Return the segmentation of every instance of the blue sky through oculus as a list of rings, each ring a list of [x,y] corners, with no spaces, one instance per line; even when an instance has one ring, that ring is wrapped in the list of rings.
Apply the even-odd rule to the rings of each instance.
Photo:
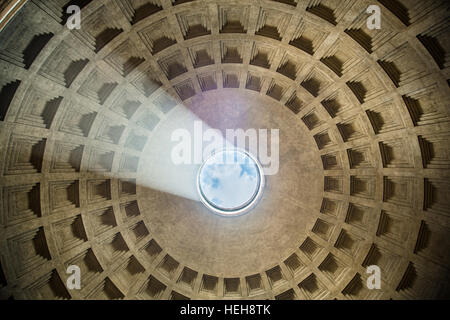
[[[224,210],[231,210],[243,207],[253,199],[258,191],[260,180],[257,164],[246,154],[237,150],[227,150],[217,153],[206,161],[201,170],[199,178],[201,191],[206,199],[214,206]]]

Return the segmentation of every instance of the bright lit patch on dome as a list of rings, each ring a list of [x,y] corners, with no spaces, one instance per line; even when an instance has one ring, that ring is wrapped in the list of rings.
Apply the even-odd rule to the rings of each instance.
[[[216,153],[205,161],[199,170],[197,182],[198,192],[203,203],[214,212],[224,216],[234,216],[243,214],[249,211],[257,202],[260,199],[264,185],[264,176],[261,166],[255,158],[245,151],[234,149],[227,149]]]

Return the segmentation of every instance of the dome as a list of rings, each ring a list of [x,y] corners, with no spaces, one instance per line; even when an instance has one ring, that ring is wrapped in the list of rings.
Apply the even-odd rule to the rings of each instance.
[[[448,1],[392,0],[225,0],[36,0],[28,1],[0,1],[0,277],[0,297],[4,299],[281,299],[449,299],[450,237],[450,104],[449,5]],[[212,190],[211,175],[223,182],[224,176],[207,159],[174,165],[173,138],[195,135],[199,123],[201,132],[225,138],[227,131],[266,133],[273,171],[266,160],[244,148],[241,155],[250,161],[248,166],[225,169],[233,177],[221,191]],[[68,289],[69,266],[77,266],[81,272],[81,290]],[[379,267],[382,288],[373,290],[367,286],[370,266]],[[81,8],[81,28],[68,28],[75,21],[68,10],[71,4]],[[380,12],[379,28],[371,24]],[[229,139],[219,141],[229,148]]]

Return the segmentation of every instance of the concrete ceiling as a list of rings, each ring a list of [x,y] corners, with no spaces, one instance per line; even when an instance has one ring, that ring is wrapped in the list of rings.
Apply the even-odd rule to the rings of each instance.
[[[1,298],[30,299],[385,299],[449,298],[450,254],[449,149],[450,53],[448,5],[445,1],[396,0],[388,1],[338,0],[228,0],[113,0],[69,1],[82,7],[81,30],[69,30],[65,25],[67,0],[31,0],[26,3],[0,33],[0,292]],[[186,108],[213,128],[221,129],[252,128],[280,129],[280,172],[268,177],[263,199],[252,212],[229,220],[210,213],[201,203],[150,187],[148,181],[156,160],[148,156],[158,146],[158,130],[176,120],[175,114]],[[67,266],[76,264],[82,269],[82,290],[66,290]],[[366,267],[378,264],[382,273],[382,290],[368,290]],[[366,7],[375,3],[381,8],[381,30],[368,30]],[[12,2],[0,1],[0,11]]]

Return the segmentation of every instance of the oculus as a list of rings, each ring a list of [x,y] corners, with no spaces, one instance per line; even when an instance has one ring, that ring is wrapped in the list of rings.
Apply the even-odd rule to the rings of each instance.
[[[199,170],[197,180],[197,187],[200,198],[204,205],[217,214],[224,216],[234,216],[241,215],[248,212],[254,207],[261,197],[264,184],[264,176],[262,168],[257,159],[247,152],[240,149],[225,149],[215,153],[203,163]]]

